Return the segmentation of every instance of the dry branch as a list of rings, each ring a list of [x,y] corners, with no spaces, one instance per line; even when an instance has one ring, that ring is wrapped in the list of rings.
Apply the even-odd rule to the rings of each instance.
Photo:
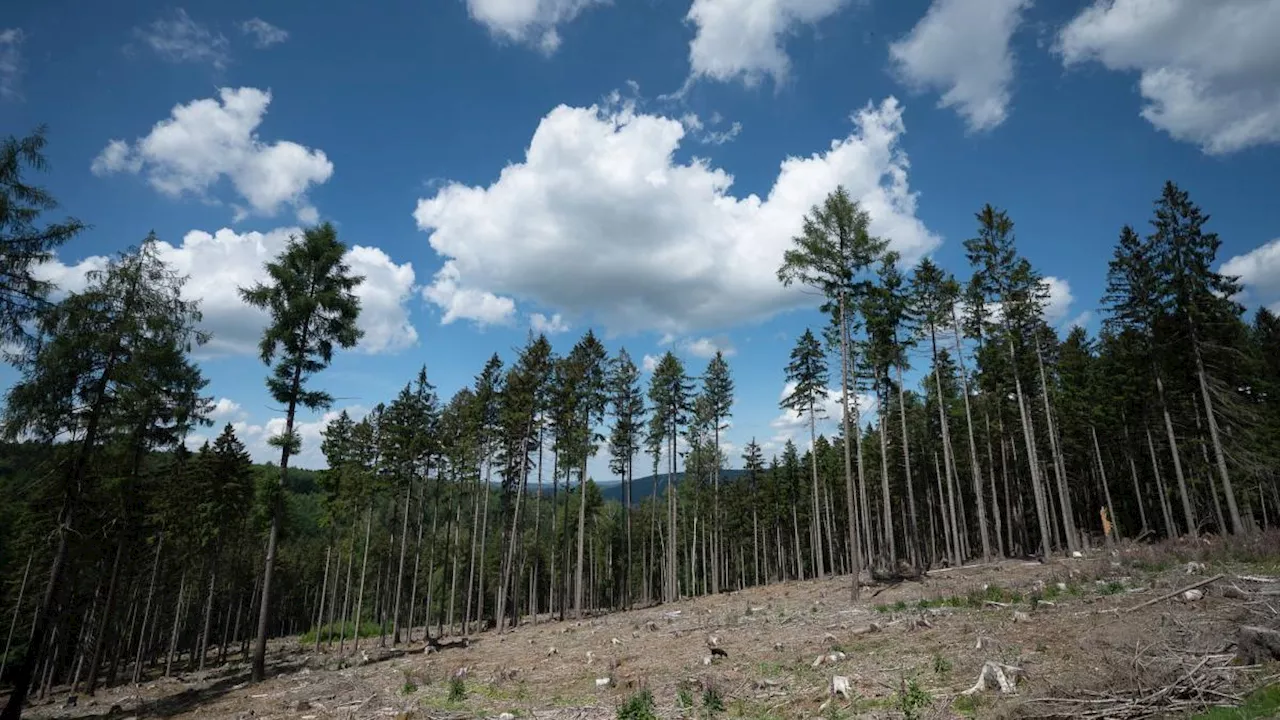
[[[1123,612],[1133,612],[1180,595],[1187,591],[1199,588],[1212,583],[1223,578],[1224,574],[1218,574],[1211,577],[1183,587],[1129,608]]]

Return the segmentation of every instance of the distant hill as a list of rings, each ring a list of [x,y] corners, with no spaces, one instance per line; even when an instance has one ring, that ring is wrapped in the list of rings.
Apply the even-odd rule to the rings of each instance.
[[[651,497],[656,487],[659,497],[665,492],[667,480],[667,474],[661,474],[632,479],[632,505],[638,505],[643,499]],[[597,480],[597,484],[606,500],[613,500],[621,502],[623,498],[623,488],[621,482],[614,477],[606,481]],[[721,469],[720,474],[721,483],[732,482],[745,474],[745,470],[737,469]],[[678,487],[684,480],[684,472],[675,474],[675,481]]]

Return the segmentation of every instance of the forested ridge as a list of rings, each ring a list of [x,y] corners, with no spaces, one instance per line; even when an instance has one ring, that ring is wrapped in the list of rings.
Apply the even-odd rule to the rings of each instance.
[[[1062,337],[1045,319],[1047,284],[1019,250],[1011,215],[991,205],[976,210],[963,278],[925,259],[910,268],[868,229],[869,216],[839,187],[805,217],[778,269],[779,283],[805,286],[820,295],[822,323],[798,337],[785,371],[792,392],[782,402],[808,421],[808,442],[768,457],[754,440],[733,458],[722,445],[737,395],[762,391],[737,386],[723,354],[696,368],[667,351],[647,379],[625,349],[611,356],[590,330],[562,356],[540,335],[506,358],[495,352],[467,388],[441,398],[425,368],[359,420],[342,413],[323,432],[324,471],[297,471],[297,411],[329,408],[324,371],[336,354],[357,344],[358,278],[343,261],[345,246],[330,223],[309,227],[267,266],[268,281],[241,289],[242,299],[269,315],[260,348],[269,394],[287,415],[274,464],[254,465],[232,425],[213,429],[216,440],[188,449],[186,439],[211,422],[206,380],[192,354],[205,341],[198,302],[156,252],[154,235],[119,253],[79,291],[58,294],[37,270],[85,226],[79,220],[48,221],[57,204],[25,175],[43,170],[43,130],[0,146],[0,335],[20,379],[6,392],[0,453],[0,686],[13,689],[1,718],[17,718],[27,698],[63,684],[84,691],[229,662],[251,662],[255,681],[268,671],[267,639],[301,632],[322,653],[350,654],[366,646],[411,643],[784,581],[867,571],[878,578],[1002,556],[1044,556],[1116,540],[1257,532],[1280,515],[1280,323],[1266,308],[1246,315],[1235,279],[1216,272],[1219,242],[1209,218],[1178,185],[1167,183],[1117,234],[1097,338],[1074,326]],[[620,484],[621,498],[604,492],[587,467],[600,454]],[[844,411],[834,437],[818,434],[819,413],[833,394]],[[840,398],[871,397],[870,408]]]

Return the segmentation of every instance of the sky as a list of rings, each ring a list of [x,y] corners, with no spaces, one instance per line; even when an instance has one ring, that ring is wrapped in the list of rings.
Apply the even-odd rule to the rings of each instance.
[[[806,211],[841,183],[871,216],[871,227],[911,264],[926,256],[967,279],[962,241],[976,233],[974,214],[987,202],[1010,212],[1021,251],[1051,283],[1048,320],[1063,333],[1076,324],[1097,333],[1107,260],[1124,223],[1144,231],[1164,181],[1177,181],[1212,218],[1223,270],[1242,277],[1246,308],[1280,304],[1280,0],[611,0],[385,0],[378,2],[85,3],[52,0],[10,6],[0,17],[0,136],[19,136],[47,124],[49,172],[31,175],[61,202],[60,210],[92,225],[39,271],[69,292],[84,286],[84,273],[156,231],[166,259],[189,278],[185,293],[200,301],[213,341],[199,351],[218,423],[191,439],[194,444],[232,422],[258,461],[279,460],[265,440],[283,426],[283,410],[269,399],[255,346],[266,317],[238,301],[237,289],[264,277],[262,267],[301,226],[332,221],[360,276],[363,340],[315,379],[336,397],[331,411],[301,416],[302,467],[323,467],[319,430],[340,409],[359,416],[396,394],[424,366],[444,400],[471,382],[494,351],[509,361],[532,331],[546,333],[562,354],[589,328],[646,366],[671,349],[698,375],[717,348],[726,353],[738,388],[727,447],[733,466],[752,437],[774,454],[789,437],[808,444],[804,419],[779,409],[788,353],[806,326],[821,327],[814,296],[779,284],[774,274]],[[918,369],[928,364],[923,346],[911,358]],[[608,475],[602,452],[591,474]],[[18,377],[4,366],[4,387]]]

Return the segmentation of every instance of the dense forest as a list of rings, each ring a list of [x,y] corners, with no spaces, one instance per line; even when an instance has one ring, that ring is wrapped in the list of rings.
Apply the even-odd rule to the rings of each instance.
[[[57,203],[23,174],[44,169],[42,132],[0,146],[0,333],[19,380],[6,392],[0,453],[0,685],[13,689],[1,718],[17,718],[27,698],[64,684],[82,691],[230,662],[251,662],[255,681],[267,672],[269,638],[301,633],[319,651],[347,655],[367,646],[412,643],[797,579],[866,573],[879,578],[997,557],[1044,557],[1114,540],[1256,532],[1280,515],[1280,322],[1264,308],[1246,318],[1236,281],[1215,271],[1220,242],[1206,214],[1171,182],[1117,234],[1097,338],[1074,326],[1062,338],[1044,319],[1048,286],[1016,245],[1013,219],[993,205],[978,210],[966,249],[969,277],[959,279],[926,258],[911,268],[868,230],[869,216],[839,187],[805,217],[778,269],[778,282],[807,287],[822,298],[820,325],[798,337],[785,371],[792,392],[782,402],[808,421],[807,442],[769,458],[754,440],[735,458],[721,445],[738,391],[725,356],[693,368],[668,351],[647,379],[624,349],[611,356],[592,331],[559,356],[545,337],[533,336],[510,358],[495,353],[465,390],[440,398],[425,367],[364,418],[339,415],[322,433],[327,470],[302,473],[289,466],[300,450],[296,412],[329,408],[323,373],[335,354],[359,342],[357,285],[333,225],[310,226],[266,267],[267,281],[240,289],[242,298],[270,317],[259,347],[270,396],[286,411],[275,464],[255,465],[230,424],[200,447],[186,447],[193,430],[208,425],[212,402],[193,352],[206,341],[198,305],[148,237],[90,275],[83,291],[62,293],[40,279],[39,266],[85,226],[76,219],[44,224]],[[843,408],[834,438],[816,432],[829,398]],[[591,478],[588,462],[603,453],[614,478]],[[842,399],[874,397],[870,408]]]

